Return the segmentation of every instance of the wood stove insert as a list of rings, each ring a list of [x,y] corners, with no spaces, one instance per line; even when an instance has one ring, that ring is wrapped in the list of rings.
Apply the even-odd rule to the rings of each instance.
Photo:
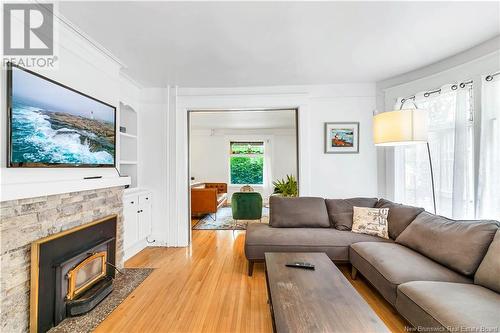
[[[107,296],[112,290],[112,280],[115,274],[116,246],[116,228],[117,216],[113,215],[39,240],[32,244],[30,326],[30,332],[45,332],[69,316],[79,315],[89,311]]]

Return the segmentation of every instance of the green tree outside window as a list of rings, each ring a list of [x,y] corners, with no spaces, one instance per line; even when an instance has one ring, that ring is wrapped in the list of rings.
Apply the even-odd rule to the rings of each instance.
[[[264,142],[230,142],[230,178],[231,184],[242,184],[240,185],[251,184],[255,185],[259,184],[263,184],[264,156]]]

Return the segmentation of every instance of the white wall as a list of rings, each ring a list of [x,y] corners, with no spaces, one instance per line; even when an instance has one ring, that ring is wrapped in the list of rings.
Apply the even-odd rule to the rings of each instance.
[[[297,178],[297,143],[296,130],[294,129],[284,133],[274,133],[272,142],[273,156],[272,158],[273,168],[272,172],[273,180],[278,180],[285,179],[287,175],[293,175]]]
[[[499,36],[466,51],[429,66],[382,81],[377,83],[377,111],[389,111],[394,109],[398,97],[410,96],[420,92],[432,90],[447,84],[463,82],[469,80],[473,80],[474,107],[475,113],[475,141],[479,144],[481,97],[481,81],[484,76],[500,70],[500,36]],[[379,195],[394,200],[394,149],[390,147],[378,147],[378,156],[379,174],[378,172]],[[475,149],[475,154],[479,154],[479,149]]]
[[[211,135],[205,131],[192,131],[190,139],[190,176],[195,178],[194,182],[228,182],[228,165],[227,161],[228,155],[226,144],[226,138],[224,134],[215,135]]]
[[[270,139],[272,171],[272,181],[285,178],[287,174],[297,176],[297,154],[296,129],[218,129],[213,131],[209,130],[191,130],[190,143],[190,176],[195,177],[195,182],[223,182],[228,183],[228,195],[230,200],[232,194],[240,189],[241,185],[230,186],[229,167],[229,142],[235,140],[250,141],[259,140],[266,141]],[[255,190],[261,193],[266,201],[267,197],[262,186],[255,186]],[[195,117],[196,113],[190,116]]]
[[[139,179],[140,187],[151,191],[153,199],[152,204],[152,235],[151,239],[156,241],[153,245],[159,246],[168,244],[168,203],[167,164],[167,128],[168,106],[168,89],[154,88],[141,89],[139,106],[140,114],[138,143]]]
[[[171,159],[168,164],[171,169],[168,179],[170,189],[175,182],[176,197],[169,200],[172,208],[169,212],[169,223],[176,234],[171,236],[175,238],[177,246],[184,246],[188,244],[190,232],[189,226],[187,144],[187,111],[203,109],[234,109],[299,108],[299,160],[300,194],[304,196],[317,196],[333,198],[339,198],[355,196],[377,196],[377,174],[376,151],[372,139],[372,113],[375,108],[375,84],[366,84],[341,84],[318,86],[294,86],[235,88],[187,88],[179,89],[170,113],[169,120],[170,126],[175,123],[175,133],[169,132],[170,145],[168,155]],[[336,121],[360,121],[360,154],[324,154],[324,123]]]
[[[312,162],[311,171],[311,195],[329,198],[342,198],[358,196],[366,196],[373,197],[377,195],[377,180],[376,149],[373,143],[372,134],[372,113],[375,107],[374,86],[368,86],[365,90],[353,91],[351,96],[318,96],[311,98],[310,126],[311,138],[310,148],[311,152],[310,158]],[[323,154],[324,138],[323,125],[325,121],[334,122],[343,122],[360,121],[360,141],[359,154]]]
[[[120,64],[107,54],[98,49],[87,40],[83,38],[72,29],[55,19],[55,23],[59,27],[58,36],[55,40],[58,62],[56,69],[36,70],[40,74],[117,107],[120,96]],[[5,200],[15,197],[26,197],[39,195],[40,190],[55,189],[59,192],[66,192],[82,190],[105,185],[106,181],[84,181],[82,177],[93,176],[102,176],[106,178],[116,178],[117,174],[114,168],[63,168],[50,169],[46,168],[31,169],[13,168],[6,168],[6,154],[7,144],[6,132],[7,124],[6,95],[6,70],[1,70],[0,89],[1,93],[0,104],[1,111],[0,162],[0,181],[2,196]]]

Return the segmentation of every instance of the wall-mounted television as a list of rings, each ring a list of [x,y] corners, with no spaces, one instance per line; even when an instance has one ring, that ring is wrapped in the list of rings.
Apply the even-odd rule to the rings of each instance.
[[[8,64],[7,82],[8,138],[8,167],[114,167],[116,154],[116,108],[108,104],[31,71],[12,64]]]

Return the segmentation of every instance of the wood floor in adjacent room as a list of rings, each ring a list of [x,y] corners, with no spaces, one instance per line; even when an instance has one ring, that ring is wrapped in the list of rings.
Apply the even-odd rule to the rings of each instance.
[[[253,277],[247,276],[247,264],[244,254],[244,231],[216,231],[194,230],[191,248],[147,248],[126,262],[126,267],[149,267],[157,269],[95,330],[98,332],[272,332],[272,325],[267,298],[266,284],[263,264],[256,264]],[[386,301],[361,278],[351,282],[349,275],[349,265],[339,267],[358,291],[393,332],[403,332],[406,323]]]

